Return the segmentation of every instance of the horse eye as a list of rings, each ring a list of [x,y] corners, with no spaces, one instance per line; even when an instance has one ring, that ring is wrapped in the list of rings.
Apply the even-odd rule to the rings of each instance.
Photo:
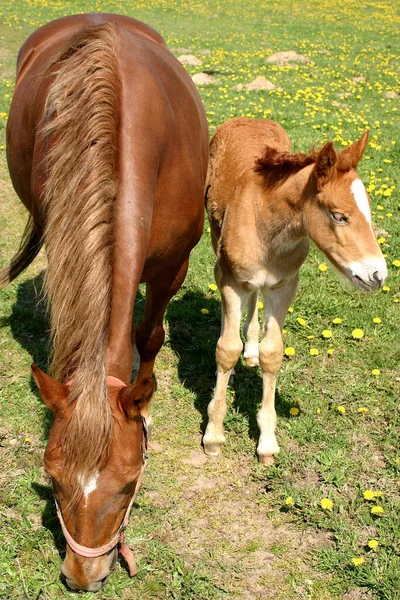
[[[338,223],[343,223],[347,222],[348,219],[347,218],[343,213],[337,212],[332,212],[331,215],[334,221]]]

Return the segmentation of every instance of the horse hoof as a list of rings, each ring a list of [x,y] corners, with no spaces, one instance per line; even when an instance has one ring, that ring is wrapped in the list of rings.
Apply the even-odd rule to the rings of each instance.
[[[263,466],[270,466],[274,465],[275,461],[274,456],[272,455],[260,455],[258,456],[259,462],[259,464]]]
[[[250,356],[252,357],[248,357],[245,359],[246,365],[253,368],[259,366],[259,357],[257,356]]]
[[[207,456],[213,457],[217,457],[221,455],[222,451],[222,447],[223,447],[221,443],[207,443],[209,444],[204,444],[204,451]]]

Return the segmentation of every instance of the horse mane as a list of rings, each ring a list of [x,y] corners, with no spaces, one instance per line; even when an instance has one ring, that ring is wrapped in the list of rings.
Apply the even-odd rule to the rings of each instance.
[[[314,148],[308,153],[291,153],[287,151],[282,152],[266,145],[262,156],[255,161],[254,171],[262,176],[272,185],[281,182],[291,175],[297,172],[307,166],[315,162],[318,153]]]
[[[45,290],[49,299],[53,348],[51,371],[53,376],[61,382],[71,380],[69,401],[74,407],[62,441],[67,465],[76,468],[85,476],[89,477],[107,461],[112,435],[112,416],[107,396],[106,373],[106,351],[111,310],[113,247],[113,208],[117,190],[117,157],[119,114],[120,80],[118,74],[118,38],[115,24],[107,23],[102,25],[83,29],[74,36],[51,66],[56,75],[49,88],[41,132],[47,152],[44,161],[46,179],[44,187],[45,227],[44,237],[48,259]]]

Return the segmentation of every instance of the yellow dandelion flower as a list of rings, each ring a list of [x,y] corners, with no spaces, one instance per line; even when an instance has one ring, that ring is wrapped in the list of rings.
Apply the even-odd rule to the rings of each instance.
[[[293,416],[298,416],[300,412],[299,408],[295,407],[291,407],[289,411],[290,415]]]
[[[320,263],[318,269],[319,267],[319,271],[324,272],[326,272],[328,270],[328,266],[326,264],[322,263]]]
[[[379,376],[381,373],[380,369],[374,368],[376,369],[374,369],[370,372],[375,376]]]
[[[332,356],[335,350],[333,349],[335,348],[329,348],[327,351],[328,356]]]
[[[392,261],[392,265],[398,268],[400,268],[400,260],[396,259],[397,260]]]
[[[306,322],[305,319],[304,319],[300,317],[299,318],[298,316],[297,321],[301,326],[306,326]]]
[[[384,244],[386,242],[386,238],[382,237],[379,237],[377,240],[380,245]]]
[[[363,338],[364,336],[364,332],[360,329],[357,328],[352,331],[352,337],[355,339],[359,340]]]
[[[294,310],[293,307],[290,306],[288,309],[289,314],[290,313],[293,313]]]
[[[309,353],[312,356],[317,356],[319,354],[319,350],[316,348],[310,348]]]
[[[208,314],[209,314],[209,310],[205,308],[202,308],[201,311],[201,313],[205,315]]]
[[[373,490],[367,489],[366,491],[365,489],[363,496],[364,494],[364,499],[369,500],[373,500],[375,497],[375,492]]]
[[[377,540],[373,539],[372,539],[368,541],[368,547],[371,549],[376,549],[378,547],[379,543]]]
[[[390,159],[383,159],[383,162],[386,164],[391,164],[392,162],[392,160]]]
[[[388,286],[386,285],[382,287],[382,291],[386,293],[390,292],[390,289],[392,289]]]
[[[333,506],[333,502],[329,499],[327,498],[322,498],[320,502],[321,508],[325,510],[332,510]]]
[[[378,324],[380,324],[382,322],[380,318],[378,317],[374,317],[373,319],[373,323]]]
[[[338,405],[337,408],[336,408],[339,413],[344,414],[346,413],[346,410],[344,406],[340,405]]]
[[[216,284],[214,283],[210,283],[209,286],[208,286],[211,291],[216,291],[218,289]]]
[[[32,439],[31,441],[31,438],[27,437],[25,438],[25,442],[30,443],[31,443]]]
[[[383,509],[380,505],[376,505],[371,508],[371,514],[375,515],[379,515],[383,514],[384,510]]]
[[[293,497],[290,496],[286,498],[285,503],[285,504],[289,506],[293,504]]]
[[[310,340],[314,339],[314,335],[311,335],[307,336],[307,339]]]
[[[291,357],[295,355],[295,349],[292,347],[287,347],[284,352],[286,356]]]
[[[322,331],[322,336],[326,339],[331,338],[332,336],[332,331],[331,331],[327,329]]]
[[[355,557],[351,559],[353,560],[352,561],[353,565],[358,566],[364,564],[365,560],[363,557]]]
[[[264,306],[263,302],[259,301],[258,301],[257,305],[258,309],[262,310],[264,307]]]
[[[359,407],[358,409],[358,413],[365,413],[369,412],[368,409],[369,408],[363,407]]]
[[[342,323],[342,319],[338,317],[337,317],[333,319],[332,322],[334,324],[340,324]]]
[[[320,408],[317,408],[316,412],[318,413],[316,414],[320,414],[321,410]]]

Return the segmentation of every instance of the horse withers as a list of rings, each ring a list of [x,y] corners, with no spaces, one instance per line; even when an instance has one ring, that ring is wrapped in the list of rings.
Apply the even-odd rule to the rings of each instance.
[[[101,588],[116,560],[118,545],[134,573],[133,558],[123,540],[123,531],[143,473],[146,442],[145,418],[150,426],[148,406],[154,390],[152,374],[155,358],[164,340],[163,317],[167,304],[185,279],[190,251],[201,237],[204,214],[204,187],[208,158],[208,130],[204,109],[190,76],[168,50],[159,33],[132,18],[114,15],[96,14],[65,17],[43,26],[29,37],[19,52],[16,84],[7,125],[7,156],[13,187],[31,214],[19,250],[8,268],[0,272],[3,286],[16,277],[33,260],[44,242],[48,260],[45,284],[50,309],[53,346],[52,378],[33,365],[33,376],[47,405],[54,415],[45,454],[45,468],[51,476],[58,513],[68,546],[62,569],[70,588],[95,591]],[[136,329],[133,325],[134,302],[139,283],[146,282],[146,299],[142,321]],[[131,382],[133,345],[139,358],[137,377]]]
[[[245,341],[244,356],[248,366],[261,365],[263,384],[262,404],[257,416],[260,434],[257,450],[260,463],[269,464],[279,449],[275,434],[276,416],[274,405],[276,379],[283,356],[282,329],[285,316],[296,291],[299,271],[308,253],[310,237],[340,272],[344,274],[357,289],[371,292],[382,286],[387,274],[386,264],[376,239],[372,225],[369,198],[356,170],[367,144],[368,131],[360,139],[338,153],[330,141],[321,150],[306,154],[290,154],[290,139],[282,127],[273,121],[237,118],[224,123],[216,132],[212,140],[206,199],[213,245],[217,258],[215,277],[221,293],[222,307],[221,335],[216,347],[217,379],[214,396],[208,407],[208,423],[203,440],[205,453],[218,456],[225,441],[222,423],[226,413],[226,391],[230,375],[243,349],[240,333],[241,315],[247,300],[248,312],[244,327]],[[259,344],[258,297],[260,289],[264,298],[263,340]]]

